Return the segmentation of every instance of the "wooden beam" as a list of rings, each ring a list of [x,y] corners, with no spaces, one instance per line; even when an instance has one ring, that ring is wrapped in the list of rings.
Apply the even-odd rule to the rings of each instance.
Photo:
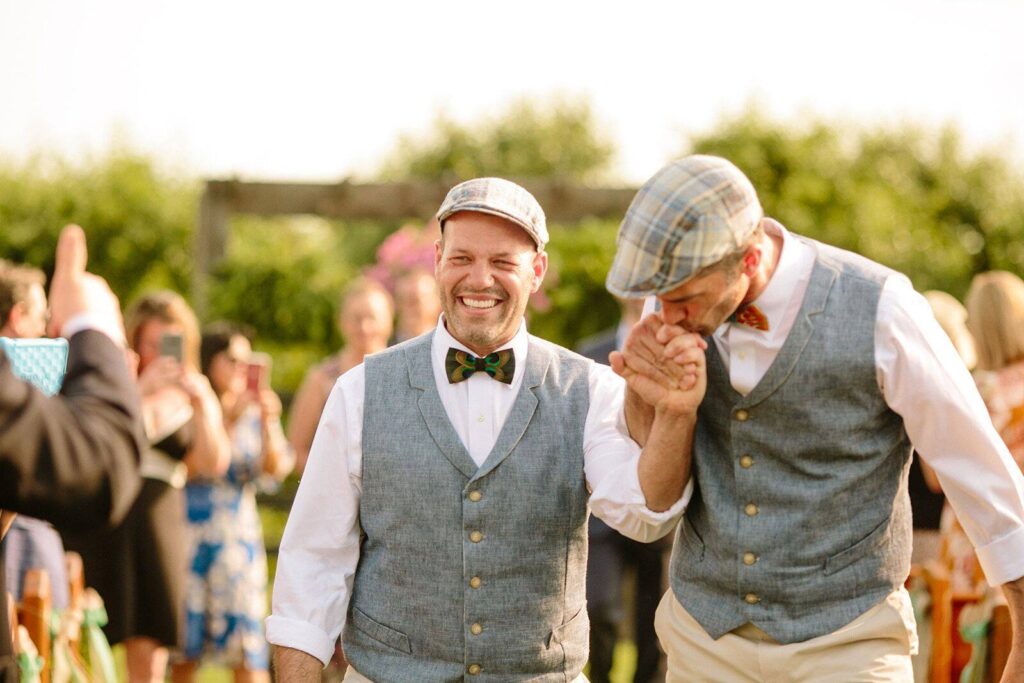
[[[456,183],[449,181],[414,181],[356,184],[346,181],[335,184],[254,182],[231,180],[208,180],[201,198],[194,247],[193,304],[201,320],[205,317],[210,274],[226,253],[229,220],[232,214],[267,216],[310,214],[336,219],[364,219],[393,221],[416,220],[425,222],[434,215],[448,191]],[[636,192],[635,188],[592,188],[556,180],[534,179],[513,179],[532,193],[544,209],[549,222],[574,223],[589,217],[617,220],[622,218]]]

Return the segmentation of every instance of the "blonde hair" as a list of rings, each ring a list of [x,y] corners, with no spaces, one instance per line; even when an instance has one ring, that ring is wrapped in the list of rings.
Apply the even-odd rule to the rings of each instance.
[[[953,345],[968,369],[973,369],[977,363],[977,356],[975,340],[967,327],[967,310],[956,298],[945,292],[937,290],[930,290],[923,293],[939,325],[950,339]]]
[[[978,353],[978,368],[984,370],[997,370],[1024,358],[1024,282],[1020,277],[1005,271],[991,271],[977,275],[973,279],[966,298],[968,315],[967,324],[974,336]]]
[[[388,308],[387,317],[391,318],[394,314],[394,301],[390,292],[381,284],[376,280],[361,275],[349,283],[347,287],[343,290],[339,299],[338,312],[342,315],[348,302],[356,297],[374,294],[379,294],[385,301]]]
[[[192,370],[198,370],[200,366],[200,343],[199,326],[195,314],[182,296],[169,290],[156,290],[142,295],[129,306],[125,314],[125,321],[128,343],[134,349],[138,348],[139,335],[143,326],[149,321],[157,320],[166,324],[175,325],[182,327],[184,364]]]

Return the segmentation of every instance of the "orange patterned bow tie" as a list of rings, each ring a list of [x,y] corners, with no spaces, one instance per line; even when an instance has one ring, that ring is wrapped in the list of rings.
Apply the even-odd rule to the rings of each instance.
[[[765,331],[769,331],[769,325],[767,317],[759,308],[752,304],[749,304],[737,310],[733,317],[733,322],[751,327],[758,330]]]

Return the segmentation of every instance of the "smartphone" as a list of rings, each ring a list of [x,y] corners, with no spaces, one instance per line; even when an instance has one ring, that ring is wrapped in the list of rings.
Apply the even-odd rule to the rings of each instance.
[[[65,375],[68,353],[68,343],[66,339],[17,339],[0,337],[0,348],[10,361],[12,372],[18,377],[34,385],[46,395],[53,395],[59,392]]]
[[[269,375],[272,363],[271,358],[267,353],[255,352],[250,355],[247,365],[247,390],[256,393],[266,388],[269,384]]]
[[[179,333],[170,333],[166,332],[161,335],[160,342],[160,355],[165,356],[172,357],[180,363],[183,361],[183,336]]]

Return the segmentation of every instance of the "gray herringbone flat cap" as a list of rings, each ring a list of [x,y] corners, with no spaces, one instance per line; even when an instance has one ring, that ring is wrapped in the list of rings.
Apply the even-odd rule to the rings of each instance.
[[[614,295],[631,298],[660,294],[676,288],[705,268],[735,251],[753,232],[764,215],[752,184],[740,170],[729,161],[715,156],[694,155],[668,164],[643,185],[634,198],[619,229],[616,254],[606,282],[607,289]]]
[[[513,182],[499,178],[478,178],[458,184],[449,191],[436,215],[443,232],[444,221],[454,213],[462,211],[472,211],[490,214],[504,218],[522,227],[536,243],[539,250],[543,250],[549,238],[543,209],[531,193]]]

